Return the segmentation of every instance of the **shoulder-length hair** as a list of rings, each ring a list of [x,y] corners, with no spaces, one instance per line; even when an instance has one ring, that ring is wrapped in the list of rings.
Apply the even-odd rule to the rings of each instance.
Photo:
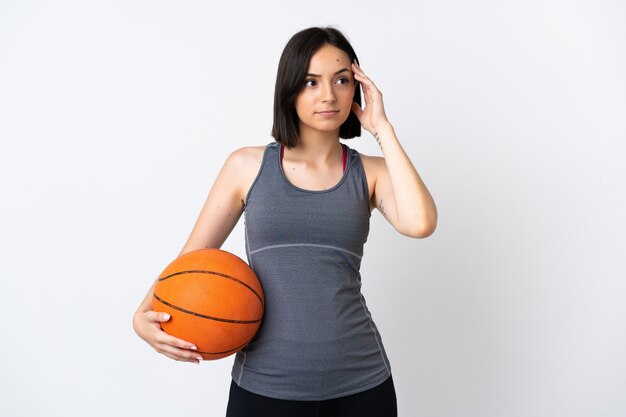
[[[274,97],[273,124],[271,135],[280,143],[289,148],[295,147],[300,143],[299,136],[299,120],[295,107],[296,97],[303,87],[311,57],[320,47],[327,43],[331,44],[344,51],[351,62],[355,59],[359,62],[355,52],[346,37],[337,29],[330,27],[311,27],[296,33],[287,43],[279,60]],[[355,113],[351,111],[348,117],[340,127],[339,137],[347,139],[361,136],[361,125]],[[358,84],[354,94],[353,101],[361,105],[361,93]]]

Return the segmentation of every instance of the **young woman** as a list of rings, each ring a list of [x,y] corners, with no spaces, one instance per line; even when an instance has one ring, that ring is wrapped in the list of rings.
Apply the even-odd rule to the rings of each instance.
[[[263,285],[266,307],[263,323],[254,339],[234,357],[227,417],[296,416],[397,416],[396,396],[389,362],[379,333],[361,293],[360,266],[372,211],[375,207],[398,232],[408,237],[423,238],[433,234],[438,220],[434,201],[398,140],[384,111],[381,93],[360,67],[355,52],[345,37],[337,29],[312,27],[296,33],[286,45],[279,62],[274,101],[273,141],[266,145],[239,148],[229,155],[215,181],[188,240],[179,255],[201,248],[220,248],[244,212],[247,262],[256,272]],[[162,332],[160,323],[169,320],[168,316],[150,310],[152,288],[134,315],[133,325],[137,334],[159,352],[175,360],[199,363],[201,359],[192,344]],[[379,144],[384,157],[366,156],[340,142],[339,138],[350,139],[361,135],[361,126],[371,133]],[[361,107],[360,85],[363,89],[365,108]]]

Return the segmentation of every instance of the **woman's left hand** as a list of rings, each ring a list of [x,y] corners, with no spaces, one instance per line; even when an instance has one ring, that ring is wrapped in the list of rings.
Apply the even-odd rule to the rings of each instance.
[[[371,79],[368,78],[354,60],[352,67],[355,80],[359,82],[362,87],[366,107],[363,110],[356,101],[352,103],[352,110],[357,116],[362,126],[373,135],[379,127],[386,123],[389,123],[384,110],[382,94],[377,88]]]

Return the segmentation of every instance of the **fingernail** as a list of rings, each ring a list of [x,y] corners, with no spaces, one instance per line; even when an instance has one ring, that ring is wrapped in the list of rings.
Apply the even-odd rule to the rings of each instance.
[[[204,359],[202,357],[198,357],[197,359],[199,362],[199,363]]]
[[[166,313],[164,314],[163,315],[163,319],[165,320],[169,320],[170,316],[170,315]]]
[[[192,350],[197,350],[197,347],[192,345],[190,348]]]

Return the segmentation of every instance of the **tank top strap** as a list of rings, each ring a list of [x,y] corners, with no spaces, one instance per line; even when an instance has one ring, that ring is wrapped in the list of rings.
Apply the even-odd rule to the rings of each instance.
[[[280,191],[295,195],[308,194],[313,195],[334,194],[338,193],[352,196],[353,200],[365,208],[366,216],[371,217],[368,185],[364,167],[359,152],[346,144],[342,144],[345,151],[345,169],[341,178],[337,184],[327,190],[309,190],[300,188],[291,183],[284,174],[280,157],[282,147],[280,143],[273,141],[266,145],[259,171],[249,190],[245,200],[244,212],[252,198],[258,191],[275,193]]]

